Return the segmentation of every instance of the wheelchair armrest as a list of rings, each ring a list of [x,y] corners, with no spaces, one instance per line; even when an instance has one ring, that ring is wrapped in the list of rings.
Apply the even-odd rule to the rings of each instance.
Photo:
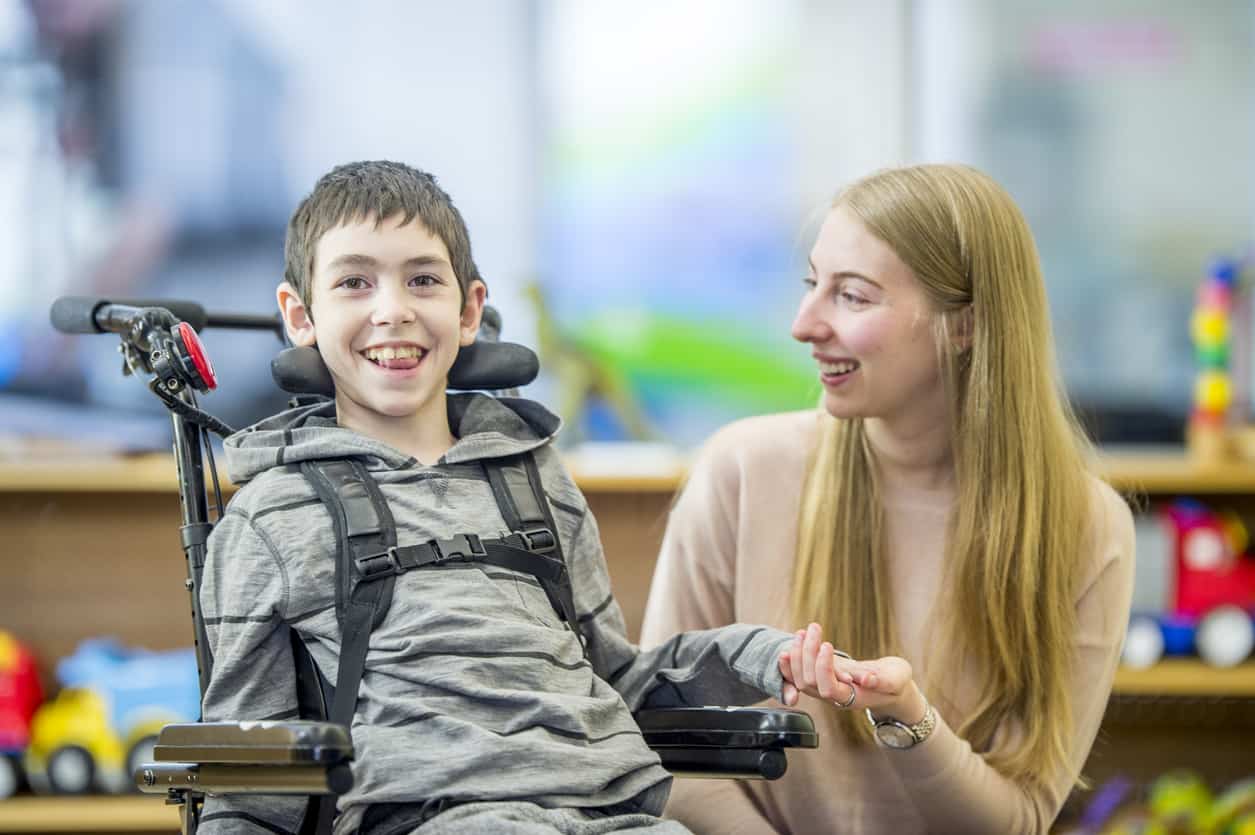
[[[142,765],[134,775],[141,792],[164,793],[174,790],[222,794],[248,793],[261,794],[343,794],[351,788],[353,780],[348,764],[353,758],[352,741],[345,727],[333,723],[304,721],[256,721],[174,724],[162,728],[154,749],[154,762]]]
[[[785,773],[787,762],[784,748],[818,748],[818,739],[812,718],[804,712],[786,709],[699,707],[642,710],[635,715],[646,742],[661,757],[663,766],[679,776],[777,779]]]

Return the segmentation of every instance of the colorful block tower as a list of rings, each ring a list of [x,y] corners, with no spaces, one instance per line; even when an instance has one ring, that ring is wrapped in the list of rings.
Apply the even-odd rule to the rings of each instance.
[[[1193,406],[1188,429],[1190,456],[1203,463],[1213,463],[1227,459],[1233,453],[1230,442],[1231,421],[1230,414],[1236,389],[1232,370],[1235,300],[1247,262],[1230,258],[1217,258],[1212,262],[1198,291],[1197,300],[1191,319],[1191,334],[1199,369],[1195,384]],[[1245,329],[1249,330],[1249,322],[1239,322]],[[1250,350],[1249,344],[1240,348]]]

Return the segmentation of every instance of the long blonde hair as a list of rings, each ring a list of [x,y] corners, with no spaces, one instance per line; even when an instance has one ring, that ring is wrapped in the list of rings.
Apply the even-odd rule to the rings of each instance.
[[[974,662],[981,678],[977,704],[955,730],[978,750],[988,749],[999,722],[1012,715],[1022,721],[1023,737],[986,755],[991,765],[1013,780],[1051,780],[1065,765],[1071,710],[1065,674],[1072,660],[1081,554],[1091,517],[1090,448],[1060,390],[1041,269],[1030,230],[1010,196],[988,176],[965,166],[927,165],[881,171],[846,188],[833,203],[852,212],[914,272],[935,307],[934,333],[948,394],[956,491],[945,547],[945,580],[933,612],[944,663],[928,663],[929,671],[954,671]],[[862,659],[898,653],[885,559],[885,533],[876,466],[862,420],[824,417],[808,469],[800,508],[793,605],[799,623],[817,620],[840,647]],[[867,722],[855,713],[838,716],[843,734],[860,745],[870,740]],[[924,693],[942,685],[925,672]]]

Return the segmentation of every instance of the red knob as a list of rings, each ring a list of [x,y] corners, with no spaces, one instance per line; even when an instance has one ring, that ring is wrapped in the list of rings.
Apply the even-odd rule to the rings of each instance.
[[[208,391],[217,388],[217,382],[215,373],[197,333],[187,322],[180,322],[176,328],[176,332],[188,356],[204,384],[204,390]]]

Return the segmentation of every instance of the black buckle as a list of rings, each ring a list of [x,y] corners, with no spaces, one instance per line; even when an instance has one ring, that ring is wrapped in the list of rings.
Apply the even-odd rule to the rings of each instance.
[[[486,551],[479,537],[473,534],[459,534],[447,539],[434,539],[430,543],[436,555],[435,564],[439,564],[451,561],[468,561],[475,557],[481,557],[486,555]]]
[[[527,549],[533,553],[540,554],[547,554],[555,550],[556,540],[554,533],[546,528],[542,528],[519,532],[527,545]]]
[[[368,581],[395,574],[401,573],[397,552],[397,548],[393,546],[382,552],[356,558],[355,563],[357,570],[362,581]]]

